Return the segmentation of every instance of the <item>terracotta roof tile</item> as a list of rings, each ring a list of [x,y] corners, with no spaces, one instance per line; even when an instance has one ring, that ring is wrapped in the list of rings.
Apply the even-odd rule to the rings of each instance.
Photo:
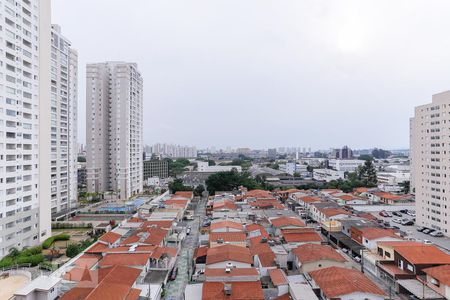
[[[437,280],[441,283],[445,285],[450,286],[450,265],[444,265],[440,266],[434,267],[424,269],[423,271],[428,275]]]
[[[103,242],[112,244],[119,240],[121,237],[121,235],[117,233],[110,231],[101,236],[98,240]]]
[[[227,283],[219,282],[204,282],[202,289],[202,300],[264,300],[264,294],[261,285],[260,280],[255,282],[233,282],[229,283],[231,286],[231,296],[226,296],[224,290]]]
[[[385,294],[379,287],[360,272],[355,270],[337,267],[332,267],[310,272],[309,275],[311,276],[327,298],[335,298],[357,292],[366,293],[385,296]]]
[[[269,269],[268,272],[272,282],[274,286],[285,285],[289,284],[288,283],[285,273],[280,269]]]
[[[277,228],[291,226],[304,227],[306,226],[305,223],[298,218],[293,217],[289,217],[283,216],[284,217],[275,218],[270,220],[270,221],[274,227],[279,227]]]
[[[149,259],[152,254],[146,253],[109,253],[104,256],[104,257],[99,263],[99,267],[112,266],[145,266]]]
[[[206,265],[212,264],[229,260],[252,264],[253,262],[249,249],[243,247],[231,245],[224,245],[217,247],[207,249],[207,254]]]
[[[292,251],[296,256],[302,264],[313,262],[321,260],[328,260],[340,262],[346,262],[346,259],[334,249],[330,246],[326,245],[310,244],[305,244],[296,248]]]
[[[321,236],[316,232],[304,232],[302,233],[289,233],[283,234],[283,236],[284,240],[288,243],[303,242],[321,242],[322,240]]]
[[[231,221],[220,221],[218,222],[212,223],[210,226],[210,230],[214,230],[224,228],[230,228],[238,230],[243,231],[244,229],[243,225],[239,223]]]
[[[243,242],[247,239],[245,233],[241,232],[213,232],[209,234],[209,242],[216,242],[220,239],[221,239],[225,242]]]
[[[400,237],[395,234],[394,230],[372,227],[364,227],[358,229],[362,232],[362,236],[368,239],[369,240],[377,239],[385,237],[392,237],[396,238],[401,239]]]

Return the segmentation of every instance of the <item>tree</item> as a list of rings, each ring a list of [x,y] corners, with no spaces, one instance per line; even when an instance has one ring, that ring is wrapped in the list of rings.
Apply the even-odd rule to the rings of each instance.
[[[400,186],[402,187],[402,191],[405,195],[406,194],[410,193],[411,186],[410,185],[410,181],[406,181],[399,183],[399,187]]]
[[[297,172],[294,172],[293,176],[294,178],[298,178],[301,177],[301,174]]]
[[[171,193],[175,193],[178,191],[193,191],[193,188],[188,186],[185,186],[183,183],[182,179],[178,179],[180,178],[176,179],[170,183],[169,182],[169,186],[168,186],[171,192]]]
[[[204,186],[200,184],[200,185],[197,186],[194,190],[194,195],[197,196],[202,196],[203,192],[205,191],[205,187]]]
[[[369,160],[373,160],[373,157],[372,156],[367,154],[362,154],[364,155],[361,155],[357,158],[360,160],[365,160],[365,161]]]
[[[255,189],[264,189],[268,187],[260,183],[256,180],[250,177],[250,173],[246,172],[239,173],[235,170],[226,172],[220,172],[210,175],[206,181],[206,183],[208,190],[211,195],[215,194],[216,191],[229,191],[236,190],[240,186],[244,186],[250,190]]]
[[[307,171],[309,172],[313,172],[314,168],[312,166],[308,165],[307,167]]]
[[[391,152],[386,150],[375,148],[372,152],[372,156],[377,159],[384,159],[388,158],[391,154]]]
[[[208,160],[208,166],[215,166],[216,164],[214,160]]]
[[[68,245],[66,251],[66,256],[70,258],[72,258],[79,254],[81,251],[80,246],[78,244],[72,243]]]
[[[374,166],[372,160],[366,160],[364,164],[364,165],[358,167],[357,173],[358,175],[358,180],[361,180],[365,185],[366,186],[376,186],[378,181],[377,178],[376,171]]]

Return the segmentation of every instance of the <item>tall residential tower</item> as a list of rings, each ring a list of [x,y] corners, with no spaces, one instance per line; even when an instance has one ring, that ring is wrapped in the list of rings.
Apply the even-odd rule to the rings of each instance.
[[[450,162],[449,158],[450,152],[450,91],[440,93],[432,96],[432,103],[416,107],[414,116],[410,121],[411,161],[411,187],[416,199],[416,216],[417,224],[426,227],[441,230],[445,235],[450,236],[450,203],[447,201],[450,200]]]
[[[87,119],[86,135],[87,139],[87,187],[89,192],[95,192],[114,191],[120,193],[121,199],[126,199],[133,195],[142,192],[143,180],[143,136],[142,132],[143,104],[143,80],[135,63],[117,62],[106,62],[87,65],[86,83]]]
[[[50,204],[50,69],[51,42],[50,0],[24,0],[20,1],[0,0],[1,15],[0,22],[1,49],[0,70],[0,257],[5,256],[12,247],[20,248],[35,245],[50,236],[51,231]]]
[[[51,173],[50,177],[51,181],[51,211],[53,216],[57,214],[66,213],[72,208],[76,207],[77,201],[77,156],[78,152],[77,137],[77,118],[78,58],[76,50],[71,48],[71,44],[65,37],[61,35],[61,28],[54,24],[52,28],[51,77]]]

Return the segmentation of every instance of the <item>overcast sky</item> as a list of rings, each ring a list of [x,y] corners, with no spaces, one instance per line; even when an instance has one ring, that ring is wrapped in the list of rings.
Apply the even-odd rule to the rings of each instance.
[[[372,1],[261,0],[53,0],[52,22],[61,25],[63,33],[79,52],[79,129],[80,143],[85,141],[85,63],[112,60],[136,61],[144,79],[144,143],[164,142],[199,146],[268,148],[274,146],[297,146],[323,149],[345,145],[355,148],[374,147],[397,148],[409,146],[409,122],[414,106],[430,102],[432,94],[450,89],[450,1],[378,0]]]

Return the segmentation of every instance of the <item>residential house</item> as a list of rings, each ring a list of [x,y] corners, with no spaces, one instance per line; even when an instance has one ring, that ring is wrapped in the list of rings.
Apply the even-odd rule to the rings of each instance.
[[[295,257],[294,259],[294,263],[296,267],[300,272],[305,274],[314,271],[334,266],[344,268],[348,266],[348,262],[343,256],[330,246],[326,245],[313,244],[309,243],[308,244],[304,244],[292,250]]]

